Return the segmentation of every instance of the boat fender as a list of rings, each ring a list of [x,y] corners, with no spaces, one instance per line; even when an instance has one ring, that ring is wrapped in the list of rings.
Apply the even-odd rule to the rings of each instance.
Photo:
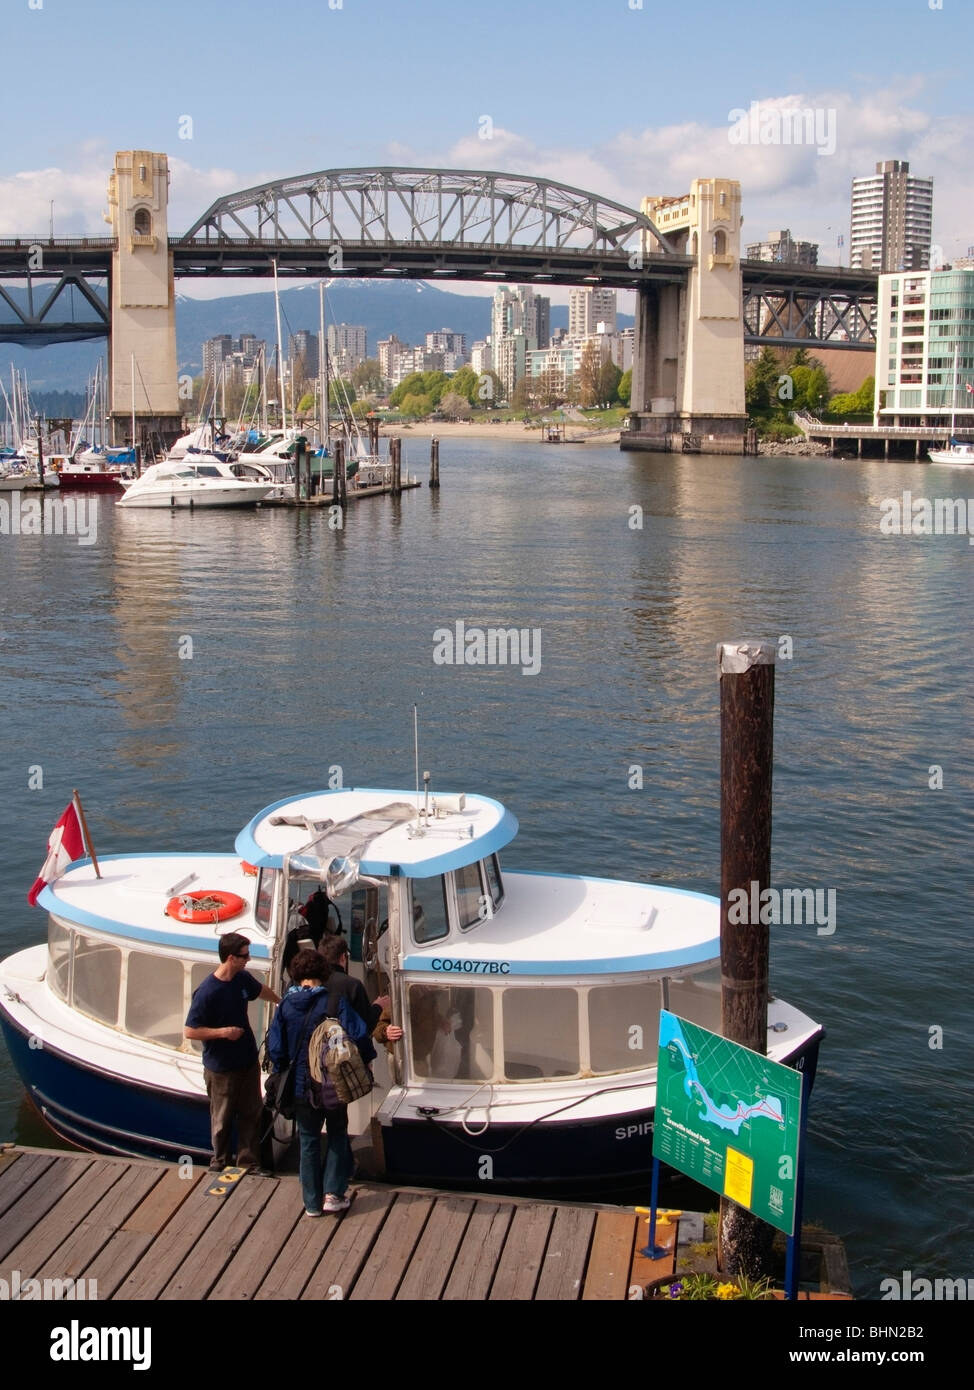
[[[241,861],[241,868],[244,874],[248,876],[252,876],[256,877],[258,873],[258,869],[252,864],[247,861]]]
[[[203,890],[178,895],[170,899],[166,908],[167,915],[178,921],[191,923],[222,922],[236,916],[245,909],[246,903],[239,895],[223,891]]]

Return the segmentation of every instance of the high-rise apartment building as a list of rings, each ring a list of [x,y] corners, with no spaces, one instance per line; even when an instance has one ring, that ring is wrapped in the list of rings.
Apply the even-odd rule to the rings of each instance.
[[[604,332],[615,334],[617,325],[616,291],[599,287],[576,287],[569,290],[569,319],[568,338],[577,341],[597,333],[599,324],[604,324]]]
[[[466,335],[445,328],[439,331],[427,332],[425,336],[425,347],[428,352],[438,352],[462,359],[466,358]]]
[[[288,358],[299,381],[312,380],[319,375],[319,347],[318,334],[307,330],[300,330],[289,337]]]
[[[877,163],[875,175],[853,179],[850,254],[850,267],[882,273],[929,269],[932,231],[933,179],[910,176],[908,161],[890,160]]]
[[[974,427],[974,270],[952,269],[880,276],[877,314],[876,383],[875,411],[877,423],[917,427],[923,423],[968,429]]]
[[[766,241],[748,245],[746,249],[747,259],[812,267],[817,266],[818,244],[794,239],[791,235],[789,228],[769,232]]]
[[[345,376],[367,358],[367,335],[365,326],[341,323],[337,324],[331,323],[327,329],[327,342],[330,370]]]

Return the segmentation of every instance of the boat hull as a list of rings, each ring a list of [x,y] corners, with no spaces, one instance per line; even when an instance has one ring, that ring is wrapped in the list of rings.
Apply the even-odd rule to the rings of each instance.
[[[62,470],[59,474],[59,486],[62,492],[107,493],[121,494],[124,490],[120,478],[120,473],[104,471],[72,472]]]
[[[447,1186],[469,1191],[488,1184],[494,1190],[514,1193],[542,1190],[579,1194],[613,1188],[647,1188],[652,1161],[654,1103],[589,1120],[552,1120],[535,1123],[492,1123],[480,1134],[478,1124],[471,1124],[472,1135],[459,1124],[434,1117],[411,1119],[394,1118],[382,1131],[386,1178],[406,1184]],[[784,1061],[801,1071],[809,1094],[814,1081],[822,1032],[816,1033]],[[646,1086],[653,1103],[656,1086]]]
[[[51,1129],[62,1138],[86,1150],[177,1162],[187,1154],[195,1161],[208,1161],[211,1155],[209,1113],[206,1095],[198,1096],[139,1084],[131,1079],[99,1070],[47,1044],[37,1046],[0,1003],[0,1026],[10,1055],[29,1097]]]
[[[258,488],[243,496],[239,490],[214,489],[200,492],[193,496],[165,493],[144,493],[134,494],[130,489],[115,505],[129,509],[186,509],[252,507],[263,501],[271,490],[270,486]]]

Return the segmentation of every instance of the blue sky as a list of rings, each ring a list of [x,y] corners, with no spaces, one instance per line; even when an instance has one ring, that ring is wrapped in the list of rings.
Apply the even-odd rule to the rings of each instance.
[[[831,0],[791,7],[763,0],[739,4],[611,0],[340,0],[223,1],[37,0],[2,0],[5,138],[0,149],[0,235],[46,229],[51,197],[61,233],[100,232],[106,178],[115,148],[166,150],[173,170],[171,231],[182,231],[216,196],[266,179],[331,167],[386,164],[484,167],[547,175],[636,204],[643,194],[682,192],[693,175],[726,174],[743,180],[746,236],[755,240],[779,225],[822,243],[822,261],[838,259],[837,236],[848,233],[849,180],[883,158],[910,158],[914,173],[935,175],[935,238],[954,254],[974,241],[970,169],[974,139],[970,71],[974,18],[972,0],[884,0]],[[730,110],[790,99],[836,114],[836,151],[822,158],[815,149],[733,149],[727,141]],[[179,139],[180,118],[192,117],[192,139]],[[485,115],[492,121],[493,139],[480,139]]]

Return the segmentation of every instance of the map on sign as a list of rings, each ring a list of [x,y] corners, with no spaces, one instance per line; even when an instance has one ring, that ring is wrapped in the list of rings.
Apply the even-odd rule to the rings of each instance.
[[[793,1232],[801,1109],[802,1074],[664,1010],[660,1016],[657,1093],[653,1147],[655,1157],[754,1212],[759,1217],[789,1234]]]

